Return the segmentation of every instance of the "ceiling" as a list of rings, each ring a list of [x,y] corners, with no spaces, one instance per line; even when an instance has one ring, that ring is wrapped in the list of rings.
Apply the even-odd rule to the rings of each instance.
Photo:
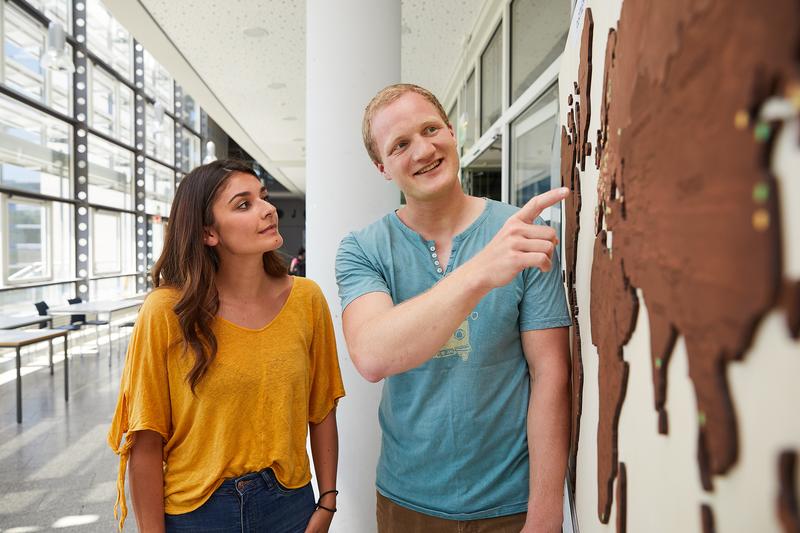
[[[305,2],[288,0],[227,0],[223,1],[193,0],[104,0],[114,15],[157,59],[231,137],[293,193],[305,194]],[[483,3],[479,0],[402,0],[401,81],[420,84],[442,96],[457,65]],[[453,65],[452,70],[442,69],[440,65]]]

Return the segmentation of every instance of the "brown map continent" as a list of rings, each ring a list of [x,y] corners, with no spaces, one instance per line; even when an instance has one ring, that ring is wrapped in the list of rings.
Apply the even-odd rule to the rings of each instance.
[[[797,452],[787,450],[780,454],[778,467],[779,489],[777,506],[779,519],[784,533],[800,533],[800,501],[796,484],[797,468]]]
[[[797,81],[800,5],[796,0],[733,3],[720,0],[653,2],[642,0],[625,0],[616,32],[609,33],[600,128],[596,156],[600,169],[596,236],[591,285],[592,340],[599,352],[600,419],[598,431],[598,514],[607,523],[617,460],[617,428],[628,372],[621,351],[633,332],[637,311],[636,287],[641,289],[648,311],[659,432],[667,432],[666,369],[678,334],[685,339],[698,410],[698,456],[703,487],[712,489],[712,475],[724,474],[736,461],[738,446],[735,412],[726,377],[727,364],[744,356],[761,317],[776,305],[781,287],[781,255],[777,181],[768,169],[772,143],[780,124],[759,122],[757,111],[768,98],[785,95]],[[790,328],[797,313],[796,293],[784,290]],[[588,106],[578,112],[578,155],[581,151],[580,132]]]

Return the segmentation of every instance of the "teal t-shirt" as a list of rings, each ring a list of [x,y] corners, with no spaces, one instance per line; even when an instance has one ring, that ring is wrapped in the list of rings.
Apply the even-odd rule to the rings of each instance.
[[[571,322],[567,310],[558,257],[554,254],[552,270],[547,274],[532,268],[519,273],[510,284],[493,290],[484,297],[433,359],[414,369],[386,378],[379,410],[382,443],[377,472],[377,491],[400,505],[422,513],[454,520],[480,519],[525,512],[527,508],[529,473],[526,424],[530,386],[528,370],[521,343],[520,331],[569,326]],[[445,270],[437,261],[434,241],[428,241],[405,225],[394,212],[362,230],[348,234],[340,244],[336,261],[336,275],[343,309],[359,296],[372,292],[386,292],[397,305],[431,288],[436,282],[483,249],[517,208],[488,199],[484,211],[464,232],[454,237],[450,261]]]

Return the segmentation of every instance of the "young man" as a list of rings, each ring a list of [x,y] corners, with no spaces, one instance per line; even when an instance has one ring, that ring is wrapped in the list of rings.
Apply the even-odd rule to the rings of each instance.
[[[521,209],[464,194],[458,178],[459,162],[454,132],[440,103],[429,91],[413,85],[394,85],[381,90],[366,108],[363,124],[364,144],[378,171],[401,188],[408,204],[364,229],[344,237],[337,254],[336,271],[342,305],[344,332],[352,361],[363,376],[373,382],[385,379],[379,414],[383,442],[377,472],[377,518],[379,533],[496,532],[560,532],[569,427],[567,313],[553,229],[533,222],[543,209],[564,199],[569,190],[557,189],[534,198]]]

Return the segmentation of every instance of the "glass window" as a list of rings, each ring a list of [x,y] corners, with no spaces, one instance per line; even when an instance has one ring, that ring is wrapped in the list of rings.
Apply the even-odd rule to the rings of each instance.
[[[502,106],[502,23],[495,32],[481,56],[480,62],[481,68],[481,124],[480,128],[481,136],[501,116]]]
[[[61,22],[67,32],[71,34],[71,19],[70,15],[72,10],[72,6],[70,0],[27,0],[29,4],[45,14],[49,19]]]
[[[33,303],[40,301],[45,301],[52,305],[59,303],[66,302],[66,298],[74,296],[75,286],[73,282],[63,284],[21,288],[0,292],[0,315],[6,316],[15,315],[32,315],[36,313]]]
[[[475,75],[474,70],[469,76],[462,91],[461,102],[461,113],[458,128],[459,133],[458,137],[463,155],[464,150],[472,147],[476,140],[476,121],[477,117],[476,104],[475,81]]]
[[[90,124],[95,129],[128,144],[132,144],[132,120],[133,116],[132,109],[133,93],[130,88],[120,82],[98,66],[92,64],[91,89],[91,102]]]
[[[88,48],[95,54],[127,79],[132,79],[133,48],[131,36],[123,26],[113,18],[109,10],[98,0],[87,0],[87,30]]]
[[[533,82],[564,50],[569,27],[570,3],[565,1],[543,0],[514,0],[511,5],[510,47],[511,93],[511,102],[515,101]]]
[[[167,70],[156,61],[150,53],[144,50],[144,64],[145,92],[163,105],[166,110],[171,112],[173,111],[174,91],[173,81]]]
[[[119,299],[136,294],[136,275],[128,275],[117,277],[91,280],[89,286],[93,298],[97,300],[110,300]]]
[[[151,217],[150,222],[150,239],[152,254],[148,261],[148,266],[151,267],[159,258],[163,249],[164,238],[165,236],[166,222],[160,217]]]
[[[49,218],[47,204],[41,201],[14,198],[5,200],[4,210],[6,214],[5,226],[7,227],[6,238],[6,273],[5,278],[8,283],[15,283],[49,279],[50,275],[48,263],[49,256],[48,243],[48,226]]]
[[[547,91],[511,124],[511,185],[512,203],[521,206],[532,197],[551,189],[554,181],[560,181],[560,169],[552,170],[553,160],[554,140],[558,125],[557,117],[558,105],[558,88],[556,84]],[[546,213],[542,217],[547,219]]]
[[[169,211],[174,194],[175,186],[175,175],[172,169],[146,159],[145,166],[145,189],[146,193],[145,202],[145,211],[149,214],[167,216]]]
[[[183,171],[187,172],[201,164],[201,138],[193,134],[187,129],[183,127],[182,134],[182,144],[181,148],[182,152]]]
[[[134,218],[132,214],[93,209],[91,220],[92,256],[92,275],[99,275],[132,272],[134,269],[133,252],[136,246],[133,237]]]
[[[193,98],[184,92],[182,99],[182,114],[184,123],[197,132],[200,132],[200,109]]]
[[[88,155],[89,163],[89,173],[88,196],[89,202],[124,209],[133,209],[134,204],[133,193],[133,153],[90,134]]]
[[[4,96],[0,96],[0,184],[5,187],[30,191],[57,197],[67,198],[71,197],[71,147],[72,127],[47,115]]]
[[[174,120],[164,113],[157,113],[156,106],[152,105],[147,105],[146,112],[146,124],[145,128],[146,138],[146,153],[147,155],[170,165],[174,164]]]
[[[7,2],[4,5],[3,43],[4,55],[3,81],[10,88],[20,92],[65,114],[70,114],[70,104],[71,86],[69,76],[63,72],[48,71],[41,66],[40,61],[46,46],[46,28],[14,6]],[[71,47],[67,46],[69,55],[72,53]]]

